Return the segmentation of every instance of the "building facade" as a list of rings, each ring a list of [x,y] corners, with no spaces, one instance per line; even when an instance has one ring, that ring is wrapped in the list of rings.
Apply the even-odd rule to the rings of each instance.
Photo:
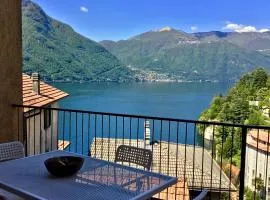
[[[270,200],[270,160],[269,156],[270,148],[269,139],[270,141],[270,136],[269,131],[265,130],[259,130],[261,131],[256,130],[252,130],[248,132],[247,138],[246,155],[245,182],[245,186],[249,187],[250,189],[255,190],[255,178],[257,179],[261,179],[263,182],[264,186],[262,190],[256,192],[260,192],[260,196],[264,199],[268,199]],[[258,185],[257,182],[256,185]]]
[[[47,108],[58,108],[58,104],[57,101],[69,95],[68,94],[52,86],[41,81],[37,73],[33,73],[31,77],[23,73],[23,106],[35,106],[42,107],[42,109],[38,108],[24,108],[24,141],[26,146],[27,146],[26,150],[29,155],[40,153],[58,149],[58,142],[57,138],[58,128],[58,112]]]

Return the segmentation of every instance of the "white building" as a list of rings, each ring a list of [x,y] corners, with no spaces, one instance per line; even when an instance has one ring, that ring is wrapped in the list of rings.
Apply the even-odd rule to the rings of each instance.
[[[36,109],[24,107],[24,137],[23,139],[27,146],[26,150],[29,156],[30,155],[41,153],[48,151],[55,150],[58,148],[57,145],[58,115],[57,111],[53,111],[44,109]],[[33,73],[32,77],[31,77],[23,73],[23,106],[34,106],[50,108],[57,108],[58,106],[57,101],[69,95],[64,92],[41,81],[37,73]]]
[[[263,191],[262,191],[261,195],[266,195],[266,199],[270,200],[270,158],[268,155],[270,151],[270,143],[269,145],[270,137],[270,131],[266,130],[256,130],[254,129],[250,131],[249,132],[247,136],[246,155],[245,181],[245,185],[253,190],[255,189],[254,182],[255,177],[261,178],[263,181],[265,186],[265,190]]]

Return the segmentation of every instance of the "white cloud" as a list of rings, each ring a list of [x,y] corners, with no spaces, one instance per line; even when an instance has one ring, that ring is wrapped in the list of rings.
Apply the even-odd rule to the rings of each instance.
[[[194,26],[192,26],[189,28],[193,31],[199,30],[198,29],[198,27]]]
[[[270,30],[266,28],[264,29],[260,29],[259,32],[261,32],[261,33],[270,31]]]
[[[226,26],[222,28],[225,30],[228,30],[238,32],[240,33],[245,32],[265,32],[270,30],[265,28],[258,30],[256,27],[248,25],[239,24],[228,22],[226,22]]]
[[[87,13],[88,12],[88,8],[87,8],[83,6],[81,6],[80,9],[81,11]]]
[[[255,32],[258,30],[253,26],[244,26],[239,29],[235,31],[239,32]]]
[[[223,29],[228,30],[234,31],[237,32],[255,32],[257,31],[255,27],[253,26],[248,26],[240,24],[231,23],[227,23],[225,27],[223,27]]]

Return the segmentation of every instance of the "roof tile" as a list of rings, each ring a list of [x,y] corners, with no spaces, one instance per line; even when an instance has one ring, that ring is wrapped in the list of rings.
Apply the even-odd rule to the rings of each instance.
[[[23,89],[22,87],[23,93],[23,105],[28,106],[45,106],[63,98],[67,96],[68,96],[68,94],[52,86],[41,81],[40,82],[40,94],[35,93],[32,89],[32,85],[33,83],[31,77],[28,75],[24,74],[22,75],[23,81]]]

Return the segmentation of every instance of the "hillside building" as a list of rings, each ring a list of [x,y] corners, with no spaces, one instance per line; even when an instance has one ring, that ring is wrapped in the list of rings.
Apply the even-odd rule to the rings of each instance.
[[[27,147],[27,154],[32,155],[38,153],[43,153],[48,151],[55,150],[59,148],[57,145],[61,142],[65,143],[63,140],[58,143],[57,139],[58,125],[58,115],[57,111],[55,111],[37,108],[24,108],[24,124],[23,124],[25,132],[23,133],[25,142]],[[23,105],[26,106],[36,106],[44,108],[58,108],[58,101],[63,98],[68,96],[68,94],[50,85],[40,81],[40,77],[38,73],[33,73],[32,77],[28,75],[24,74],[22,75]]]

